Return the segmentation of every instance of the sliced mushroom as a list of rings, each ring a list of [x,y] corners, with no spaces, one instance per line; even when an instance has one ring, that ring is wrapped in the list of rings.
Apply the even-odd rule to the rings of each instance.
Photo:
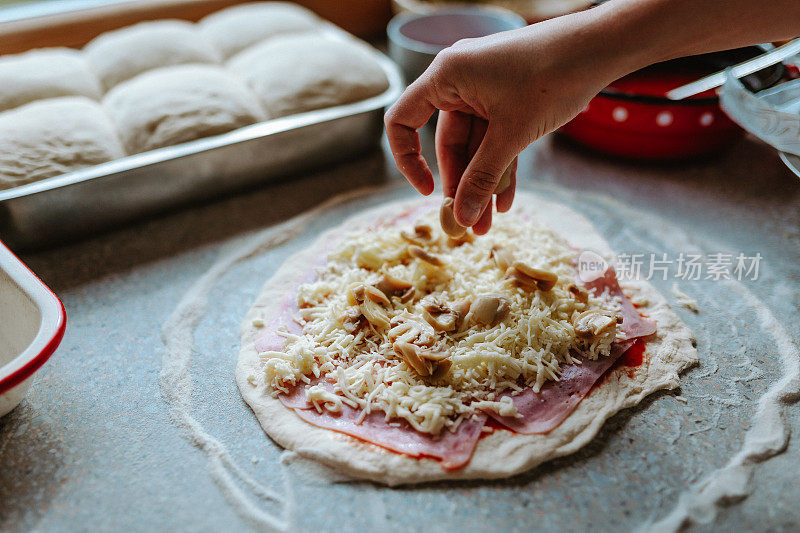
[[[511,280],[515,286],[529,292],[537,291],[538,287],[536,281],[523,274],[512,267],[507,267],[504,277]]]
[[[452,310],[459,316],[459,320],[462,322],[469,312],[471,305],[471,301],[466,299],[462,299],[456,301],[452,306]]]
[[[405,342],[397,342],[393,344],[393,349],[395,353],[421,376],[428,376],[431,372],[430,366],[419,357],[419,348],[413,344]]]
[[[389,317],[384,308],[379,304],[370,299],[366,299],[359,307],[361,312],[368,322],[369,322],[374,326],[381,329],[389,326],[390,322]]]
[[[417,293],[416,288],[411,287],[405,291],[399,298],[401,303],[407,303],[412,300],[416,298]]]
[[[512,252],[498,245],[494,245],[491,250],[490,255],[494,260],[498,267],[504,271],[508,269],[514,262],[514,257]]]
[[[446,352],[430,352],[425,350],[418,352],[421,358],[429,361],[438,362],[442,361],[448,358],[450,354]]]
[[[400,231],[400,235],[402,239],[411,244],[419,246],[423,246],[424,242],[418,239],[413,235],[405,231]]]
[[[453,209],[454,203],[454,199],[450,197],[446,197],[440,209],[440,223],[443,230],[447,235],[453,238],[458,238],[464,235],[467,230],[467,228],[458,224],[455,218]]]
[[[426,224],[418,223],[414,225],[414,231],[416,236],[427,241],[432,240],[433,236],[433,228]]]
[[[436,336],[434,329],[428,323],[422,319],[409,313],[405,312],[392,318],[391,323],[391,327],[388,331],[388,337],[393,342],[400,342],[413,343],[422,346],[430,346],[435,342]]]
[[[443,380],[449,371],[452,364],[450,360],[442,360],[436,364],[434,370],[427,380],[434,382]]]
[[[584,304],[588,302],[588,298],[589,296],[587,291],[581,287],[573,283],[567,287],[568,292],[578,301],[584,303]]]
[[[589,310],[578,314],[573,323],[575,332],[579,338],[588,339],[602,335],[616,329],[618,315],[612,315],[596,310]]]
[[[383,293],[374,287],[361,284],[355,284],[349,288],[346,295],[347,301],[361,315],[371,324],[378,328],[387,328],[390,324],[389,317],[383,305],[390,306],[391,302],[386,297]],[[347,312],[345,322],[349,322]],[[348,309],[348,313],[354,313]],[[351,319],[349,323],[354,323]]]
[[[397,342],[393,344],[393,349],[397,355],[418,373],[422,378],[428,378],[439,379],[444,376],[451,366],[451,362],[446,358],[450,355],[446,353],[432,353],[422,349],[418,346],[410,343],[402,342]]]
[[[365,298],[365,286],[359,282],[348,287],[346,294],[346,299],[348,304],[352,306],[357,306],[363,302]]]
[[[444,313],[435,315],[426,310],[423,310],[422,316],[435,330],[447,332],[456,330],[458,325],[457,315],[453,313]]]
[[[396,277],[388,273],[383,273],[381,278],[374,286],[388,297],[399,296],[403,294],[411,288],[412,284],[406,281]]]
[[[510,309],[508,302],[505,298],[495,295],[479,295],[471,304],[469,313],[469,317],[477,323],[489,327],[493,327],[500,323],[509,313]]]
[[[432,240],[432,228],[425,224],[416,224],[414,227],[414,233],[412,234],[406,231],[400,231],[401,238],[413,245],[424,246]]]
[[[449,312],[450,310],[446,303],[439,298],[431,295],[427,295],[421,302],[423,309],[430,312],[434,314],[439,314]]]
[[[532,290],[537,288],[543,291],[549,291],[554,287],[558,280],[558,276],[553,273],[532,267],[520,261],[515,261],[505,274],[512,278],[518,285],[527,290]]]
[[[425,262],[436,267],[440,267],[444,266],[444,262],[440,258],[433,254],[429,253],[418,246],[412,245],[408,247],[409,254],[413,257]]]
[[[376,303],[383,305],[387,307],[391,306],[391,302],[384,293],[380,290],[373,286],[365,286],[364,291],[366,298]]]
[[[414,266],[413,277],[416,281],[415,286],[417,289],[417,295],[421,297],[433,291],[438,286],[451,280],[453,276],[453,272],[446,268],[440,267],[424,261],[418,261]]]
[[[431,296],[426,296],[421,303],[423,310],[422,316],[435,330],[442,331],[452,331],[457,329],[459,324],[459,315],[454,311],[445,303],[439,299]]]

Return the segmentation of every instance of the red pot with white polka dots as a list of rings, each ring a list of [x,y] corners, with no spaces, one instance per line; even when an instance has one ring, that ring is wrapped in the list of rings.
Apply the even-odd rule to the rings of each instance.
[[[668,100],[665,95],[670,90],[764,52],[756,46],[723,52],[679,59],[654,65],[618,80],[599,93],[578,116],[560,129],[561,133],[576,141],[599,151],[632,158],[660,160],[681,159],[708,154],[722,150],[742,135],[742,130],[727,117],[720,108],[716,91],[709,91],[681,101]],[[765,69],[743,79],[746,86],[755,91],[764,89],[777,83],[785,74],[784,66],[779,64]]]

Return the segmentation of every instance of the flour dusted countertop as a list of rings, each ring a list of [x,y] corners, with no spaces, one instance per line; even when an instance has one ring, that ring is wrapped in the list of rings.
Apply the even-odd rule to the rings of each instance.
[[[167,216],[79,243],[22,258],[63,298],[69,323],[61,348],[42,369],[22,405],[0,421],[0,530],[248,530],[254,526],[253,510],[302,530],[420,530],[428,528],[476,531],[492,527],[518,531],[568,529],[629,530],[666,516],[689,487],[725,465],[741,448],[759,399],[781,379],[788,347],[775,336],[800,339],[800,184],[769,149],[745,140],[722,157],[688,165],[653,167],[583,155],[548,137],[527,151],[520,164],[520,186],[584,211],[619,253],[643,254],[642,273],[647,272],[652,251],[668,272],[655,271],[652,281],[697,335],[701,365],[688,372],[679,391],[659,394],[609,420],[594,441],[578,453],[504,482],[460,482],[392,490],[364,483],[337,484],[284,457],[266,437],[238,393],[233,377],[239,338],[238,326],[260,285],[286,257],[311,241],[316,233],[362,207],[413,194],[382,153],[375,153],[331,170]],[[159,383],[164,351],[160,330],[182,297],[218,259],[252,234],[316,206],[342,190],[375,185],[396,186],[391,190],[357,198],[307,220],[298,237],[236,265],[210,286],[208,309],[198,324],[187,372],[188,412],[223,453],[209,455],[190,443],[173,419]],[[721,509],[713,525],[699,525],[696,530],[782,530],[800,522],[796,473],[800,465],[800,404],[784,406],[785,428],[793,433],[786,452],[754,467],[744,502]],[[676,277],[679,257],[701,252],[710,258],[715,254],[750,259],[760,253],[758,279],[741,281],[685,280]],[[698,314],[681,306],[672,291],[673,285],[698,303]],[[226,471],[247,500],[246,505],[220,481]],[[703,279],[722,259],[704,262]],[[268,489],[280,494],[280,501],[269,500]]]

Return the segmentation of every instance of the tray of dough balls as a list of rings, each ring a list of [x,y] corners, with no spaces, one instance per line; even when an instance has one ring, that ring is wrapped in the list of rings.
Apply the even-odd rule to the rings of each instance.
[[[39,49],[0,58],[0,238],[14,248],[39,247],[100,230],[162,210],[327,165],[364,151],[380,142],[383,109],[398,96],[402,83],[397,67],[381,53],[298,5],[281,2],[259,2],[235,6],[209,15],[196,24],[178,20],[147,21],[99,35],[81,50],[62,48]]]

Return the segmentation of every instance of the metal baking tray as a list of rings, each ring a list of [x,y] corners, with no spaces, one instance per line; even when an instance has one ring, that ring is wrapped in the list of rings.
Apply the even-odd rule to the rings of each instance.
[[[200,201],[341,161],[365,151],[379,143],[383,128],[383,110],[401,94],[403,83],[398,67],[386,56],[376,51],[377,58],[389,81],[389,87],[384,93],[359,102],[270,120],[224,134],[146,152],[6,190],[0,190],[0,238],[16,251],[47,246],[103,230],[184,204]]]

